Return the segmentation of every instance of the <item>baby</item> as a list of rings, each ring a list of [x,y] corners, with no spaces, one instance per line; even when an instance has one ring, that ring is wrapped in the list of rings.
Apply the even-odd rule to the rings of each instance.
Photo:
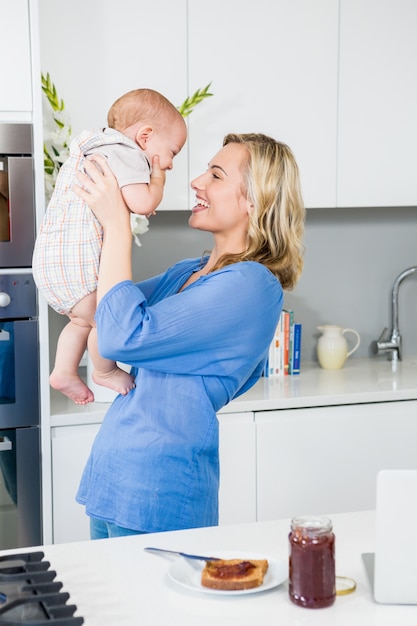
[[[119,98],[108,111],[108,128],[84,131],[71,142],[69,157],[61,168],[36,241],[33,258],[33,274],[37,287],[52,308],[70,319],[59,337],[54,368],[50,376],[50,384],[78,404],[84,404],[94,401],[94,394],[79,376],[78,366],[87,345],[94,366],[93,381],[125,395],[135,386],[132,377],[113,362],[99,355],[94,319],[96,304],[96,291],[102,240],[102,228],[92,212],[72,190],[77,170],[82,169],[86,157],[99,153],[105,156],[118,182],[125,201],[132,213],[148,215],[153,213],[162,200],[164,179],[152,179],[150,175],[153,156],[159,156],[161,171],[173,169],[173,159],[185,143],[187,134],[185,122],[178,110],[162,94],[150,89],[138,89],[129,92]]]

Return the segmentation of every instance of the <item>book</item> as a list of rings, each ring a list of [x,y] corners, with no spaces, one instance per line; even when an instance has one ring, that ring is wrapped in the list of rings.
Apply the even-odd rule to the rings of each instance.
[[[290,311],[290,324],[289,345],[289,369],[288,373],[291,374],[293,369],[293,348],[294,326],[294,315],[293,311]]]
[[[282,322],[280,317],[277,324],[269,349],[266,368],[265,369],[264,376],[272,376],[277,375],[281,373],[281,354],[282,332]]]
[[[294,323],[294,315],[293,311],[284,309],[282,312],[282,335],[283,357],[283,371],[284,375],[288,375],[290,372],[290,361],[292,356],[291,351],[291,329]]]
[[[293,342],[292,365],[291,374],[295,375],[300,373],[301,355],[301,347],[302,329],[302,325],[299,323],[293,323]]]
[[[282,373],[282,314],[281,314],[276,328],[273,342],[274,364],[274,375],[278,375]]]
[[[266,377],[273,376],[295,374],[300,374],[301,348],[301,324],[294,323],[294,311],[283,309],[276,327],[273,339],[270,345],[266,364],[263,375]]]

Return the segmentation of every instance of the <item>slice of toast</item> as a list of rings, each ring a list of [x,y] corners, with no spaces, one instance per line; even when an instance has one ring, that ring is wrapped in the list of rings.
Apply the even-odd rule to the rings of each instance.
[[[265,559],[258,560],[252,559],[225,559],[216,561],[208,561],[202,571],[201,582],[202,586],[214,589],[223,590],[242,590],[254,588],[262,585],[266,573],[268,569],[268,561]]]

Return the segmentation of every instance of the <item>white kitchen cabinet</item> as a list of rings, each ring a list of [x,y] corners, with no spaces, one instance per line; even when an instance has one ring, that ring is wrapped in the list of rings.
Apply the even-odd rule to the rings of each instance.
[[[29,8],[29,0],[0,0],[2,58],[1,67],[0,94],[0,112],[30,112],[32,108],[32,90],[30,37]]]
[[[186,10],[187,0],[157,0],[150,2],[143,0],[59,0],[40,0],[40,23],[42,72],[49,72],[61,98],[65,100],[65,109],[70,119],[73,133],[77,134],[85,128],[96,127],[106,124],[108,110],[114,101],[123,94],[136,88],[152,88],[162,93],[178,107],[187,96],[187,19]],[[187,152],[186,146],[175,159],[173,170],[167,173],[164,197],[159,209],[170,210],[187,210],[189,182],[188,175]],[[74,38],[83,44],[74,46]]]
[[[89,539],[89,519],[85,514],[84,507],[78,504],[75,499],[82,473],[95,437],[101,424],[84,424],[86,425],[56,427],[51,429],[52,465],[52,503],[53,525],[53,542],[58,543],[87,540]]]
[[[190,0],[188,4],[189,36],[189,79],[190,91],[211,81],[213,96],[198,106],[189,119],[190,129],[189,144],[191,179],[206,169],[208,160],[220,149],[224,135],[230,132],[262,132],[288,144],[294,153],[300,168],[304,199],[307,207],[334,207],[336,203],[336,172],[338,5],[337,0],[274,0],[261,0],[243,5],[240,0]]]
[[[417,88],[414,66],[417,50],[415,33],[416,11],[414,0],[267,0],[242,5],[239,0],[164,0],[148,4],[143,0],[72,0],[40,0],[40,20],[42,71],[50,73],[57,86],[76,133],[86,127],[104,124],[109,105],[123,92],[142,85],[158,89],[179,105],[185,97],[211,81],[214,96],[200,103],[189,117],[189,142],[175,160],[174,170],[168,173],[162,209],[188,209],[195,196],[189,189],[189,180],[200,174],[220,147],[227,132],[263,132],[290,144],[299,165],[306,207],[409,206],[417,205],[417,180],[414,169],[417,134]],[[29,68],[4,67],[7,83],[13,81],[29,95]],[[30,0],[0,0],[0,7],[7,4],[1,15],[11,16]],[[29,41],[20,43],[6,28],[6,38],[23,60]],[[122,29],[114,30],[115,9],[126,17]],[[75,31],[84,44],[76,51],[72,40]],[[90,59],[98,59],[92,72],[85,71]],[[157,31],[144,27],[144,15],[146,24],[158,23]],[[4,107],[2,100],[10,95],[0,93],[0,110]]]
[[[252,522],[256,522],[256,455],[254,413],[219,414],[219,446],[220,468],[219,506],[219,525],[226,524]]]
[[[214,97],[201,105],[190,117],[189,155],[191,177],[199,174],[221,145],[223,136],[229,132],[264,132],[288,143],[294,152],[300,167],[304,199],[307,207],[412,206],[417,205],[417,178],[415,174],[415,147],[417,140],[417,82],[415,78],[415,61],[417,54],[417,40],[415,36],[416,6],[414,0],[363,0],[277,1],[261,0],[244,8],[238,0],[189,1],[189,71],[190,89],[212,79]],[[202,27],[206,36],[215,33],[215,46],[201,46]]]
[[[52,461],[52,498],[53,520],[53,543],[89,540],[89,521],[82,506],[75,501],[75,497],[84,467],[100,425],[100,423],[83,425],[54,427],[51,431]],[[219,415],[221,480],[219,498],[219,510],[220,524],[251,522],[256,520],[256,475],[254,422],[253,413]]]
[[[338,170],[337,206],[415,206],[417,202],[416,152],[417,136],[417,86],[416,75],[417,39],[415,35],[417,16],[417,9],[415,0],[341,0],[340,31],[340,47]]]
[[[417,468],[416,442],[417,438],[417,401],[394,402],[261,412],[255,414],[257,449],[257,521],[284,518],[302,514],[326,514],[373,509],[375,505],[376,477],[378,470],[388,468]]]

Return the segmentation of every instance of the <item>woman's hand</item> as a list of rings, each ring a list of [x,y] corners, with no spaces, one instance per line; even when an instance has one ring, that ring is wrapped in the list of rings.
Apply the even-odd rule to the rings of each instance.
[[[100,155],[95,155],[84,161],[84,173],[79,170],[76,174],[76,178],[79,184],[73,184],[73,192],[82,199],[89,207],[93,212],[105,231],[111,228],[121,228],[125,227],[130,229],[130,213],[124,201],[116,179],[107,163],[106,159]]]

